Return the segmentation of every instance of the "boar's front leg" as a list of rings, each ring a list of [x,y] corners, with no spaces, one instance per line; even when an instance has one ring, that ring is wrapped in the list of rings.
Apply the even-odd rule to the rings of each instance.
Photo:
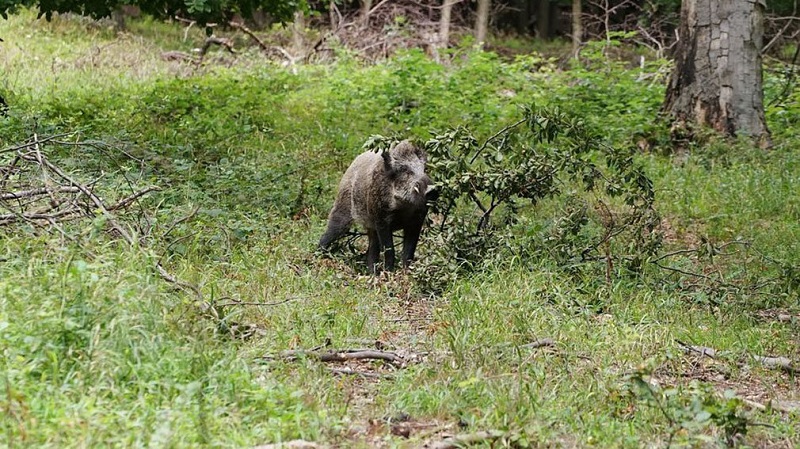
[[[410,222],[404,227],[403,234],[403,247],[401,256],[403,265],[404,268],[408,268],[413,259],[424,221],[424,215]]]
[[[383,252],[385,257],[385,268],[388,272],[394,270],[395,260],[395,253],[392,233],[390,226],[384,224],[377,229],[377,234],[379,242],[380,248]]]

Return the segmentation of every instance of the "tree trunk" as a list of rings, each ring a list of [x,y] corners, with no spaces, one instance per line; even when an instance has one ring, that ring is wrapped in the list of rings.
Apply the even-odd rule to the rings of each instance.
[[[572,53],[577,58],[582,40],[583,29],[582,22],[582,7],[581,0],[572,0]]]
[[[549,39],[551,26],[550,19],[550,0],[539,0],[536,17],[536,25],[537,37],[540,39]]]
[[[491,0],[478,0],[477,16],[476,20],[475,31],[476,40],[479,46],[483,47],[487,37],[490,7],[491,5]]]
[[[457,0],[443,0],[440,22],[439,23],[439,31],[438,48],[447,48],[449,43],[449,33],[451,18],[452,8]]]
[[[332,0],[329,3],[329,17],[331,30],[337,30],[339,26],[339,24],[337,20],[336,9],[337,8],[334,1]]]
[[[369,23],[369,17],[372,6],[373,0],[362,0],[361,4],[360,17],[361,24],[362,28],[367,28]]]
[[[673,116],[677,123],[693,122],[702,125],[707,125],[728,136],[740,134],[759,138],[763,147],[769,146],[770,139],[765,120],[763,103],[761,50],[763,37],[763,16],[765,5],[764,0],[734,1],[700,0],[683,0],[681,12],[680,40],[675,54],[675,65],[667,90],[663,110]]]
[[[294,13],[294,20],[292,26],[292,47],[294,55],[298,56],[305,52],[305,25],[304,14],[301,10]]]

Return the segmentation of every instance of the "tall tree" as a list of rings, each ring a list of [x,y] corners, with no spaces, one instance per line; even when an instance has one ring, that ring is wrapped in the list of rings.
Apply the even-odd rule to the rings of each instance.
[[[681,9],[680,39],[676,50],[675,65],[668,87],[663,108],[679,122],[691,122],[712,127],[720,132],[730,136],[741,134],[760,138],[763,147],[769,145],[769,131],[765,121],[763,101],[761,52],[763,37],[763,16],[766,0],[742,0],[728,1],[706,0],[684,0]]]
[[[369,24],[369,18],[372,7],[373,0],[362,0],[360,10],[360,18],[362,28],[367,28]]]
[[[582,22],[582,7],[581,0],[572,0],[572,51],[574,56],[577,57],[582,40],[583,29]]]
[[[478,45],[483,46],[486,40],[488,31],[489,14],[491,5],[491,0],[478,0],[477,14],[475,28],[475,35]]]
[[[551,22],[550,18],[551,12],[551,7],[550,0],[539,0],[538,3],[536,13],[536,34],[539,39],[549,39],[551,34]]]
[[[294,12],[294,18],[291,29],[292,29],[292,49],[295,55],[298,56],[304,52],[305,42],[305,16],[302,10]]]
[[[447,48],[449,41],[449,32],[451,19],[452,9],[457,0],[443,0],[439,25],[438,47],[443,48]]]

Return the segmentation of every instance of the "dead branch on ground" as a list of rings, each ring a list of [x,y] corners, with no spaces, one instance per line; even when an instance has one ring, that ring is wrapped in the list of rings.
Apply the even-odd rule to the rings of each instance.
[[[456,449],[483,443],[491,443],[505,436],[505,433],[500,431],[491,430],[489,431],[482,431],[474,433],[451,436],[429,446],[432,449]]]
[[[233,43],[231,39],[225,38],[220,38],[212,35],[206,39],[202,47],[200,48],[198,58],[195,62],[195,66],[198,67],[202,64],[209,49],[213,45],[217,45],[222,47],[226,49],[230,54],[236,55],[237,53],[233,48]]]
[[[70,174],[46,156],[45,145],[59,145],[82,146],[81,142],[59,142],[55,140],[68,134],[62,134],[41,138],[35,132],[28,142],[0,150],[0,155],[14,153],[14,157],[5,163],[0,158],[0,173],[2,177],[0,184],[0,209],[8,213],[0,214],[0,226],[7,226],[22,222],[39,229],[47,230],[56,229],[63,235],[68,236],[59,224],[79,219],[94,219],[101,215],[112,234],[131,247],[144,251],[150,231],[132,222],[128,227],[122,223],[129,214],[124,213],[145,196],[160,189],[156,186],[149,186],[135,191],[128,179],[131,193],[119,199],[113,200],[104,199],[97,186],[97,180],[89,183],[80,181],[78,177]],[[167,270],[159,259],[154,267],[162,279],[194,297],[203,312],[221,322],[218,311],[207,302],[197,286],[181,280]],[[147,215],[143,208],[139,213],[143,216]],[[84,146],[95,147],[91,142]],[[119,216],[114,212],[123,212]]]
[[[289,361],[295,361],[304,358],[309,358],[316,359],[322,362],[343,362],[351,360],[382,360],[398,367],[404,367],[406,363],[405,359],[396,353],[392,352],[364,349],[347,349],[343,350],[320,351],[316,350],[287,350],[280,353],[277,358]],[[264,358],[270,360],[276,358],[272,356],[265,356]]]
[[[294,440],[286,442],[276,443],[256,446],[252,449],[323,449],[328,447],[317,443],[303,440]]]
[[[556,341],[551,338],[545,338],[529,343],[521,345],[519,349],[535,349],[543,347],[552,347],[556,345]]]
[[[392,375],[378,373],[357,371],[350,368],[329,368],[329,370],[332,374],[339,375],[351,375],[358,376],[366,378],[391,378]]]
[[[766,368],[771,369],[779,369],[792,374],[796,374],[800,373],[800,369],[796,367],[792,360],[786,357],[775,357],[756,355],[750,354],[749,358],[759,363]],[[683,351],[689,353],[696,353],[715,360],[727,354],[708,347],[688,344],[677,339],[676,342]]]

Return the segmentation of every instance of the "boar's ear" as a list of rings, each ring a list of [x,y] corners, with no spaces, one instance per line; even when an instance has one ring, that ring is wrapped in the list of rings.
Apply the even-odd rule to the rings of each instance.
[[[427,162],[427,155],[423,147],[416,145],[414,147],[414,152],[417,157],[425,163]]]
[[[387,172],[391,172],[392,170],[392,157],[389,150],[383,150],[381,153],[382,159],[383,157],[384,167]]]

